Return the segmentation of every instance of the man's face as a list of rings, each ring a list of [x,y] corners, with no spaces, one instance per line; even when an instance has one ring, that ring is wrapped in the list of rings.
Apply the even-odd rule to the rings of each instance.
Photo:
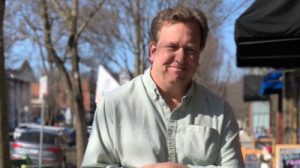
[[[197,25],[193,23],[175,23],[173,24],[165,22],[158,34],[158,40],[156,44],[153,42],[150,43],[150,59],[152,66],[151,74],[155,82],[160,86],[167,87],[171,85],[183,85],[181,84],[187,85],[190,83],[198,65],[200,50],[200,34]]]

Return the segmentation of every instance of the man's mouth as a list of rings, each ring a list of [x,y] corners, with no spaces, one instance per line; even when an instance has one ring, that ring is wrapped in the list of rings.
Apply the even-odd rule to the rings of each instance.
[[[182,70],[186,70],[187,68],[183,66],[174,66],[170,65],[170,66],[167,67],[170,68],[179,69]]]

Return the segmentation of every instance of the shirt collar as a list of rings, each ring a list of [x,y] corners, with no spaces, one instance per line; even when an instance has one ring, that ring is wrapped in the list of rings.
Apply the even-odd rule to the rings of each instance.
[[[148,93],[153,100],[157,100],[157,99],[160,95],[160,94],[155,83],[152,78],[150,73],[151,69],[151,67],[147,69],[144,73],[144,74],[142,78],[144,82],[145,80],[144,85]]]

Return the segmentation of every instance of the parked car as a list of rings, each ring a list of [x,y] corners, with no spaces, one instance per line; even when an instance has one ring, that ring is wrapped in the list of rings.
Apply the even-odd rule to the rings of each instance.
[[[13,133],[13,138],[16,139],[21,136],[22,133],[30,129],[40,129],[41,127],[41,125],[40,124],[32,123],[20,123],[19,122],[18,127],[16,127]],[[43,126],[44,131],[45,130],[62,131],[66,129],[65,127],[61,127],[47,126]]]
[[[14,140],[20,137],[22,133],[26,131],[28,128],[28,127],[24,125],[19,125],[21,126],[16,127],[13,133],[13,138]]]
[[[68,142],[69,144],[69,138],[62,130],[43,129],[43,133],[42,156],[42,163],[43,167],[59,167],[61,168],[66,167],[66,152],[69,147]],[[32,162],[32,166],[35,166],[39,164],[40,142],[40,129],[36,128],[30,128],[23,130],[20,135],[11,145],[11,159],[14,160],[21,159],[27,157],[29,157]]]

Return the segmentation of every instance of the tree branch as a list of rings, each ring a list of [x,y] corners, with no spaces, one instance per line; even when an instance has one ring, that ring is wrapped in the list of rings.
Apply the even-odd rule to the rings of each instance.
[[[72,91],[72,87],[70,78],[66,69],[64,66],[64,62],[58,57],[56,52],[54,49],[51,39],[51,31],[52,27],[49,21],[48,11],[47,7],[46,0],[44,0],[40,2],[41,8],[41,14],[40,12],[43,22],[43,30],[45,35],[44,39],[45,41],[46,51],[47,49],[49,61],[53,61],[55,63],[62,73],[67,83],[68,90]]]
[[[81,25],[78,30],[77,34],[77,38],[79,38],[82,32],[88,24],[93,17],[97,12],[98,11],[100,10],[105,1],[106,0],[101,0],[103,1],[100,1],[98,5],[94,11],[90,13],[88,17],[86,19]]]
[[[61,18],[63,18],[64,21],[68,28],[69,28],[70,24],[69,26],[70,11],[67,7],[67,6],[64,2],[64,6],[63,8],[61,7],[60,6],[57,0],[51,0],[51,1],[53,5],[53,6]]]
[[[38,40],[40,39],[37,32],[37,30],[38,28],[32,24],[29,20],[29,18],[24,15],[23,17],[25,21],[29,26],[32,29],[34,36],[32,39],[33,39],[33,41],[37,43],[41,56],[43,61],[42,62],[43,67],[47,74],[49,73],[46,67],[45,61],[46,59],[44,53],[42,49],[43,44]]]

